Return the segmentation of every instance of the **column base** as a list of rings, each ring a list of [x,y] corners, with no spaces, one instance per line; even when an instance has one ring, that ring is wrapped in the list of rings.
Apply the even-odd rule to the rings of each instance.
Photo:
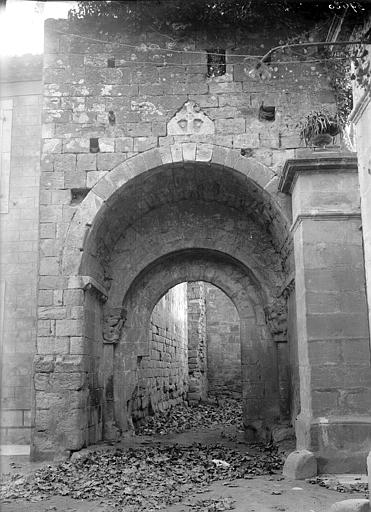
[[[317,458],[318,470],[319,473],[366,473],[366,461],[369,451],[371,443],[371,417],[367,416],[363,417],[358,416],[336,417],[309,419],[300,414],[295,425],[298,449],[307,449],[313,452]]]

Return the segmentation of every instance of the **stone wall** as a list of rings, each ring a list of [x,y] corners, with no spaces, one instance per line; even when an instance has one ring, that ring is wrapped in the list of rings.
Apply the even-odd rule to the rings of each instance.
[[[155,147],[166,146],[178,141],[214,143],[243,151],[246,156],[255,158],[279,172],[285,159],[293,156],[293,149],[301,144],[296,124],[299,118],[310,110],[322,106],[334,109],[334,98],[320,64],[307,64],[293,60],[292,64],[277,64],[272,79],[265,82],[250,79],[245,72],[246,63],[230,49],[237,45],[240,53],[261,53],[262,49],[271,47],[282,35],[262,34],[242,34],[239,41],[224,33],[218,33],[218,45],[226,46],[227,58],[226,75],[207,78],[207,53],[204,49],[215,43],[213,35],[189,33],[180,45],[190,50],[183,53],[171,52],[170,46],[165,54],[156,48],[166,46],[166,38],[154,32],[122,35],[114,42],[90,42],[88,37],[97,37],[93,30],[88,30],[83,39],[69,33],[79,34],[82,28],[68,22],[48,20],[46,26],[44,89],[44,145],[42,165],[45,176],[45,186],[49,189],[90,189],[104,175],[127,158]],[[215,125],[214,133],[191,134],[187,129],[168,132],[167,123],[187,101],[193,101]],[[275,107],[275,120],[266,122],[258,113],[262,104]],[[89,138],[98,138],[99,152],[91,154],[89,147]]]
[[[1,177],[0,220],[1,245],[0,250],[0,297],[1,309],[0,313],[1,363],[0,403],[1,415],[0,444],[28,444],[30,440],[31,416],[32,362],[36,347],[36,321],[38,252],[39,190],[42,84],[41,79],[42,60],[39,55],[0,60],[0,126],[1,156],[0,173]],[[53,291],[48,298],[44,296],[42,305],[49,306],[53,301]],[[44,193],[41,198],[42,201],[48,200]],[[39,351],[45,350],[45,346],[39,345]]]
[[[188,385],[187,296],[187,283],[182,283],[169,290],[154,308],[151,318],[149,356],[142,358],[138,367],[138,386],[132,408],[132,417],[134,422],[139,421],[144,417],[156,411],[164,411],[184,401],[186,397]]]
[[[371,137],[371,81],[369,78],[367,83],[365,78],[363,87],[356,85],[354,88],[354,108],[350,118],[355,125],[356,145],[359,168],[358,166],[361,202],[362,222],[362,229],[364,248],[366,280],[366,285],[368,298],[369,320],[369,325],[371,325],[371,147],[370,143]],[[371,45],[364,45],[368,53],[368,57],[363,67],[371,66]],[[364,33],[371,28],[371,18],[365,25]]]
[[[286,162],[285,169],[286,182],[282,181],[284,190],[289,190],[292,195],[294,224],[292,229],[295,249],[295,289],[300,390],[300,411],[296,423],[297,447],[310,449],[318,455],[318,467],[320,472],[355,471],[366,471],[365,456],[369,450],[371,436],[370,409],[371,384],[369,335],[363,259],[357,167],[357,161],[354,155],[325,152],[308,155],[307,151],[297,152],[298,159]]]
[[[240,319],[237,311],[231,300],[218,288],[210,284],[206,284],[206,307],[207,329],[207,377],[209,394],[218,396],[223,395],[237,397],[241,396],[242,389],[241,360]]]
[[[243,381],[246,386],[246,425],[256,420],[251,429],[256,433],[264,422],[270,423],[277,414],[277,349],[265,317],[265,309],[273,304],[292,263],[289,225],[290,199],[277,191],[282,164],[300,143],[296,125],[302,115],[322,105],[334,109],[334,98],[321,66],[293,60],[291,64],[274,63],[272,78],[264,82],[248,77],[240,54],[258,54],[276,44],[283,34],[188,33],[164,50],[169,39],[148,29],[137,35],[126,31],[97,37],[94,28],[63,21],[48,21],[46,25],[44,69],[44,98],[42,170],[41,186],[48,203],[40,207],[40,230],[47,238],[48,254],[41,253],[39,294],[67,291],[77,275],[89,276],[106,299],[105,309],[127,307],[128,317],[119,343],[113,348],[105,344],[102,357],[98,349],[85,357],[99,377],[86,383],[95,397],[101,389],[109,398],[112,387],[112,375],[99,373],[99,364],[116,372],[116,403],[126,402],[135,388],[138,358],[148,356],[148,336],[147,315],[156,291],[147,287],[148,280],[158,288],[191,280],[205,280],[218,284],[232,296],[241,298],[240,308],[245,312],[240,333],[247,346],[243,366]],[[49,320],[71,325],[68,337],[84,336],[90,319],[86,315],[76,323],[68,309],[59,308]],[[226,50],[226,74],[217,77],[207,75],[207,49],[225,46]],[[228,269],[239,266],[246,286],[243,290],[236,276],[228,289]],[[271,121],[261,115],[264,106],[275,106],[275,117]],[[59,433],[50,415],[50,437],[58,445]],[[199,250],[198,265],[193,265],[190,251]],[[175,275],[160,265],[168,257]],[[43,448],[41,439],[35,436],[34,445]],[[224,268],[222,275],[207,273]],[[190,258],[184,264],[182,251]],[[46,335],[40,330],[40,344]],[[95,404],[96,410],[104,408],[103,404]],[[76,445],[68,440],[62,446]],[[125,428],[125,417],[118,422]],[[149,271],[159,269],[153,277]],[[51,358],[60,356],[51,351]],[[256,358],[265,364],[256,365]]]
[[[208,387],[207,374],[208,370],[207,351],[207,340],[206,307],[205,283],[201,282],[189,282],[188,286],[188,346],[189,350],[188,354],[189,384],[188,399],[191,403],[206,399],[208,394]]]

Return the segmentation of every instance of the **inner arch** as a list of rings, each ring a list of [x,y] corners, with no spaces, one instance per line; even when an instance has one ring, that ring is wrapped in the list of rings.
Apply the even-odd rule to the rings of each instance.
[[[167,164],[133,172],[134,165],[126,165],[123,177],[117,168],[91,192],[103,196],[94,207],[99,210],[91,223],[86,222],[85,236],[78,247],[80,227],[90,203],[84,201],[73,219],[68,235],[76,247],[72,251],[83,249],[79,272],[95,279],[106,292],[107,300],[103,307],[94,294],[89,294],[85,315],[87,337],[92,340],[98,339],[99,321],[103,326],[103,349],[93,360],[102,378],[104,436],[109,439],[130,428],[132,405],[136,399],[141,362],[148,358],[150,320],[153,309],[162,296],[179,283],[201,281],[215,285],[229,297],[238,311],[240,324],[244,421],[247,431],[263,435],[280,417],[282,404],[287,398],[280,398],[279,373],[276,339],[285,342],[285,301],[282,290],[290,270],[290,236],[287,228],[289,215],[285,208],[280,208],[280,198],[277,192],[271,193],[261,187],[259,172],[265,173],[265,183],[270,183],[271,172],[262,166],[255,169],[256,181],[249,174],[253,164],[246,158],[238,168],[207,162],[187,162]],[[75,259],[70,267],[67,256],[64,261],[67,275],[74,271]],[[286,364],[285,354],[279,358]],[[97,320],[92,322],[93,313]]]
[[[248,392],[244,399],[244,419],[246,428],[256,432],[274,423],[279,416],[279,400],[278,373],[275,344],[264,314],[264,295],[250,274],[249,270],[228,255],[211,251],[199,250],[197,251],[181,251],[160,259],[139,275],[126,294],[122,304],[127,316],[120,340],[115,350],[114,365],[115,417],[121,431],[130,428],[131,405],[136,399],[138,391],[138,373],[143,360],[149,357],[150,344],[148,337],[151,315],[155,306],[169,289],[182,282],[201,281],[211,283],[221,289],[234,302],[240,317],[241,354],[242,368],[242,387]]]
[[[135,429],[140,428],[149,416],[169,411],[174,407],[186,405],[195,405],[200,402],[230,398],[236,399],[235,407],[239,408],[242,402],[240,319],[237,311],[232,302],[220,288],[203,281],[182,282],[171,289],[157,302],[151,314],[149,329],[149,354],[138,363],[137,391],[128,406]]]
[[[84,248],[80,273],[92,275],[100,280],[104,279],[102,268],[109,260],[123,233],[131,229],[138,232],[156,212],[184,204],[198,204],[198,212],[206,211],[211,208],[234,212],[234,216],[248,218],[265,237],[269,237],[274,250],[283,254],[289,242],[288,229],[289,212],[279,207],[271,194],[264,190],[243,172],[215,164],[196,162],[184,162],[180,164],[167,164],[142,173],[131,179],[111,194],[97,214],[84,242]],[[156,221],[161,224],[162,233],[166,228],[166,214]],[[282,263],[286,265],[286,254]],[[246,161],[246,170],[250,166]]]

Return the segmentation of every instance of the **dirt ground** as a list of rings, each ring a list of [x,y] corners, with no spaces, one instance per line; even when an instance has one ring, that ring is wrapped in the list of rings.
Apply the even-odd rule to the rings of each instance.
[[[303,482],[286,480],[278,481],[274,477],[257,477],[252,480],[236,480],[225,485],[221,482],[217,482],[210,485],[210,491],[190,497],[182,503],[170,506],[161,510],[169,512],[193,512],[195,503],[211,498],[231,498],[234,502],[234,512],[272,512],[276,511],[289,512],[326,512],[333,503],[339,500],[356,497],[351,494],[339,493]],[[58,496],[39,502],[19,501],[11,503],[2,503],[1,512],[106,512],[114,510],[112,506],[103,504],[98,501],[86,501],[75,500],[68,497]],[[273,493],[279,491],[279,495]]]
[[[295,481],[284,478],[280,473],[269,476],[252,476],[248,478],[213,482],[202,492],[191,493],[181,503],[154,510],[160,510],[170,512],[216,512],[222,510],[233,510],[237,512],[326,512],[333,503],[344,499],[364,496],[359,494],[341,493],[302,481]],[[242,452],[248,450],[251,454],[251,448],[243,442],[242,434],[236,432],[225,435],[225,430],[217,429],[209,429],[202,431],[171,434],[163,436],[129,436],[117,445],[122,448],[134,447],[141,447],[159,441],[165,445],[172,445],[176,443],[183,446],[188,446],[195,442],[206,444],[222,443],[226,446],[232,447]],[[53,496],[40,502],[36,496],[29,501],[21,500],[5,500],[1,505],[1,512],[106,512],[116,510],[120,512],[125,512],[125,507],[114,507],[99,500],[76,500],[66,496]],[[30,463],[26,456],[1,456],[1,468],[4,476],[17,473],[22,475],[31,474],[38,468],[43,467],[47,463]],[[112,450],[112,446],[106,445],[100,445],[94,448],[101,450]]]

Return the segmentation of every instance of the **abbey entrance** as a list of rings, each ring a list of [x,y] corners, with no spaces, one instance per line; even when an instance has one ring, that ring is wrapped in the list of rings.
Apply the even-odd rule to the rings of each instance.
[[[299,442],[331,451],[336,442],[337,428],[346,429],[346,423],[323,423],[312,411],[324,417],[331,406],[331,394],[348,394],[339,390],[347,378],[360,378],[350,374],[343,356],[348,349],[344,341],[336,339],[347,329],[361,329],[348,321],[361,319],[347,298],[362,304],[361,269],[352,262],[344,274],[344,242],[354,256],[359,237],[358,216],[349,194],[343,200],[348,212],[334,211],[347,186],[354,180],[354,161],[348,157],[321,164],[303,161],[292,161],[281,183],[269,169],[230,150],[199,144],[185,144],[161,150],[152,150],[119,165],[93,188],[78,208],[68,227],[61,265],[61,276],[64,319],[56,320],[56,337],[70,337],[70,354],[65,356],[39,355],[35,365],[36,412],[35,455],[48,456],[58,445],[67,450],[75,450],[103,439],[116,439],[131,428],[140,408],[144,410],[166,407],[171,395],[154,398],[152,387],[168,381],[186,401],[188,388],[187,351],[191,349],[196,358],[200,348],[194,340],[192,346],[176,347],[179,357],[170,357],[164,338],[151,331],[151,316],[158,301],[179,283],[208,282],[224,292],[236,308],[240,322],[241,366],[241,385],[246,436],[251,440],[268,439],[274,426],[296,418]],[[330,314],[324,314],[312,300],[315,293],[320,304],[328,294],[333,302],[349,308],[349,312],[338,313],[335,324],[329,325]],[[334,258],[340,260],[339,283],[328,279],[329,245]],[[294,205],[294,227],[290,229],[291,216],[289,199],[295,172],[297,181],[293,192],[301,195]],[[366,429],[350,415],[349,436],[353,436],[355,427]],[[331,373],[336,364],[345,370],[341,377]],[[294,329],[302,330],[303,338],[299,347]],[[331,353],[334,357],[330,367],[321,359]],[[363,343],[360,335],[354,342],[361,351],[367,332]],[[302,287],[295,294],[295,275]],[[342,255],[333,250],[342,245]],[[304,246],[307,260],[302,260]]]
[[[66,455],[103,440],[117,440],[147,416],[185,402],[197,402],[212,394],[235,393],[242,398],[245,439],[269,441],[276,426],[285,425],[295,430],[297,447],[314,451],[321,472],[356,471],[362,469],[371,438],[371,385],[369,331],[367,317],[356,155],[338,145],[327,151],[301,147],[295,128],[299,116],[323,102],[331,109],[334,97],[319,65],[282,71],[278,62],[276,74],[265,82],[248,77],[226,34],[217,40],[228,49],[219,75],[210,74],[210,55],[216,43],[188,35],[192,51],[166,52],[171,66],[157,60],[164,43],[159,34],[119,35],[108,44],[92,32],[81,37],[72,21],[47,22],[44,67],[39,247],[37,349],[33,364],[31,456],[36,460]],[[243,36],[239,52],[251,52],[256,42]]]

